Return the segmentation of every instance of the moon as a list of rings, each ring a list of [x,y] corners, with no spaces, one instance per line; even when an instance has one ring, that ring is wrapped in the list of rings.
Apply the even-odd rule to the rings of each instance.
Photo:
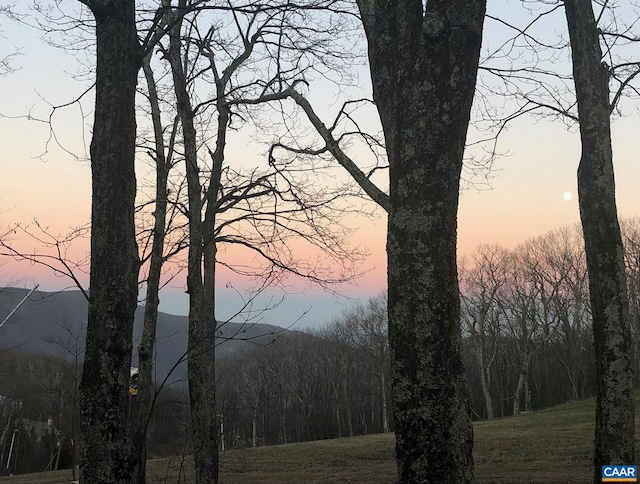
[[[563,194],[563,196],[564,200],[569,201],[573,198],[573,194],[571,192],[567,191],[566,190]]]

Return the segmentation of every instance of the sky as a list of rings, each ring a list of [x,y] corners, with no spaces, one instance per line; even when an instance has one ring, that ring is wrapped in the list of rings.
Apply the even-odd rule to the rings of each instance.
[[[15,71],[0,78],[0,136],[3,148],[0,152],[0,222],[4,228],[17,223],[34,227],[34,219],[52,234],[62,234],[87,222],[90,214],[90,168],[85,156],[90,138],[91,108],[73,106],[54,112],[55,134],[47,124],[33,118],[47,119],[51,104],[63,104],[82,91],[87,82],[72,80],[71,75],[78,69],[77,60],[40,41],[37,31],[0,19],[0,59],[17,48],[22,53],[11,60]],[[495,160],[488,185],[480,185],[462,190],[460,198],[458,255],[470,254],[480,243],[497,243],[512,248],[530,238],[565,225],[579,222],[576,188],[576,172],[580,155],[579,137],[576,128],[568,129],[556,120],[528,118],[516,119],[501,136],[498,151],[503,154]],[[367,249],[369,254],[362,267],[364,274],[353,283],[336,287],[330,293],[294,282],[284,289],[272,288],[253,305],[253,320],[286,326],[307,327],[320,325],[339,315],[356,300],[378,295],[386,286],[385,217],[379,210],[374,217],[354,217],[344,222],[355,230],[349,243]],[[637,187],[640,176],[638,125],[637,106],[631,105],[628,116],[617,119],[612,125],[619,215],[623,217],[639,215],[640,195]],[[67,279],[54,276],[51,270],[32,264],[5,259],[0,266],[0,285],[12,284],[29,288],[37,283],[43,291],[59,290],[70,285]],[[221,269],[217,303],[219,319],[230,318],[247,297],[251,282],[238,280]],[[186,314],[188,305],[183,276],[178,276],[161,292],[161,310],[174,314]],[[36,240],[26,238],[18,232],[11,236],[11,243],[22,250],[48,253]],[[89,243],[85,242],[72,245],[68,255],[73,261],[86,257]],[[245,142],[231,148],[235,153],[260,156]],[[259,310],[276,302],[277,307],[265,312]],[[66,148],[61,149],[52,135]],[[369,89],[365,78],[363,90]],[[87,285],[87,275],[80,278]]]

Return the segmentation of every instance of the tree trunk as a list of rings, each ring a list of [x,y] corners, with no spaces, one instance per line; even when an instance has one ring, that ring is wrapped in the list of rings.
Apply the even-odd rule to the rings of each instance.
[[[487,419],[492,419],[496,416],[494,415],[493,402],[490,386],[490,367],[485,367],[484,338],[479,338],[479,342],[476,346],[476,354],[479,368],[481,387],[482,392],[485,403],[487,414]]]
[[[601,465],[634,464],[634,414],[632,348],[628,300],[621,234],[617,215],[610,127],[610,110],[607,66],[602,63],[602,55],[599,43],[599,34],[590,0],[565,0],[565,6],[572,50],[574,78],[580,123],[582,153],[578,170],[579,205],[585,243],[592,313],[597,385],[594,455],[594,482],[600,482]]]
[[[286,419],[287,413],[287,402],[284,396],[282,399],[282,420],[281,418],[282,428],[281,430],[282,434],[282,438],[281,442],[284,444],[288,444],[287,437],[287,423]]]
[[[137,484],[146,484],[146,441],[148,424],[151,413],[152,394],[154,390],[153,381],[153,359],[155,350],[156,332],[162,267],[164,262],[164,248],[167,205],[167,189],[169,166],[166,157],[158,95],[148,55],[143,62],[143,68],[149,92],[149,98],[154,131],[155,147],[154,151],[156,166],[156,185],[153,238],[147,282],[146,298],[142,336],[138,347],[139,369],[139,382],[137,400],[137,410],[133,423],[134,427],[133,436],[134,451],[137,457]]]
[[[390,189],[387,248],[388,258],[388,310],[398,471],[400,483],[429,482],[473,482],[473,434],[467,401],[460,332],[460,308],[456,262],[457,220],[460,174],[478,65],[485,5],[485,0],[429,0],[424,8],[421,0],[383,1],[357,0],[367,37],[374,96],[383,126],[389,163]]]
[[[333,382],[333,387],[335,402],[335,413],[334,411],[336,421],[337,431],[337,437],[342,439],[342,428],[340,410],[340,402],[335,382]]]
[[[387,402],[386,381],[384,373],[384,367],[381,366],[379,375],[380,379],[382,411],[382,429],[383,433],[388,433],[389,431],[388,411],[387,406]]]
[[[533,355],[532,351],[529,349],[525,349],[523,365],[522,366],[519,375],[515,392],[514,393],[513,411],[513,415],[518,415],[520,412],[520,399],[524,392],[528,376],[528,373],[531,359]]]
[[[368,435],[369,434],[368,430],[367,419],[366,404],[363,400],[362,404],[361,423],[362,421],[364,431],[364,435]]]
[[[129,483],[132,475],[132,457],[128,420],[129,386],[134,314],[136,307],[139,263],[135,238],[134,207],[136,184],[134,165],[136,128],[135,115],[136,80],[142,57],[136,31],[134,4],[132,0],[103,1],[86,1],[94,14],[97,43],[95,118],[91,145],[92,189],[91,269],[86,351],[81,384],[82,443],[81,482],[110,483]]]
[[[526,342],[523,356],[523,360],[514,394],[513,415],[518,415],[520,412],[520,399],[524,392],[528,377],[529,368],[533,357],[534,351],[530,346],[530,342]]]
[[[194,188],[190,187],[190,212],[189,270],[187,278],[190,305],[189,314],[188,372],[192,425],[194,440],[193,445],[196,474],[196,483],[201,484],[213,484],[218,482],[218,420],[215,407],[215,331],[216,325],[213,287],[215,278],[215,245],[211,244],[207,246],[204,241],[206,231],[200,218],[200,213],[197,209],[201,204],[200,193],[195,193]],[[189,175],[193,180],[199,176],[196,166],[196,172]]]
[[[257,405],[256,403],[256,408],[254,409],[252,423],[252,447],[253,449],[257,448]]]
[[[192,423],[194,460],[197,484],[216,484],[218,480],[218,462],[219,428],[215,405],[215,281],[216,246],[212,235],[214,221],[202,220],[203,199],[198,162],[196,132],[194,126],[194,115],[187,88],[185,68],[182,64],[180,39],[181,21],[177,21],[171,31],[169,59],[171,63],[178,111],[182,127],[189,206],[189,237],[187,291],[189,295],[188,374],[191,417]],[[218,188],[209,186],[209,193]],[[184,8],[185,2],[179,4]],[[213,205],[209,202],[207,209]]]
[[[349,437],[353,437],[353,432],[352,409],[351,400],[350,396],[348,392],[348,383],[347,378],[348,372],[345,368],[343,383],[342,381],[342,392],[345,405],[347,424],[349,435]]]

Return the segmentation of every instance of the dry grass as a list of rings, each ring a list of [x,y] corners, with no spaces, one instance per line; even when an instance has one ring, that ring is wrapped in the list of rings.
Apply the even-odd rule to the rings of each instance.
[[[477,476],[482,484],[529,483],[567,484],[592,482],[593,399],[515,417],[475,423],[475,456]],[[221,458],[220,481],[225,484],[274,484],[287,483],[311,484],[340,483],[387,484],[397,482],[393,457],[393,434],[357,437],[225,452]],[[149,461],[149,483],[183,484],[194,482],[192,461],[175,458]],[[0,478],[0,484],[55,484],[70,483],[71,471]],[[635,406],[640,409],[640,400]]]
[[[592,456],[594,424],[594,400],[587,400],[519,416],[489,421],[477,422],[474,426],[476,438],[475,443],[475,458],[477,473],[482,483],[579,483],[592,482],[593,478]]]

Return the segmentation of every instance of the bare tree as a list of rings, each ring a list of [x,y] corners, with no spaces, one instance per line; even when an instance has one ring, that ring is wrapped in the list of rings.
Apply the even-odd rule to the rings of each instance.
[[[345,153],[334,133],[336,124],[327,128],[304,98],[291,86],[289,94],[303,110],[326,145],[315,153],[329,152],[349,173],[368,196],[388,212],[387,254],[388,258],[388,305],[397,461],[400,481],[469,482],[473,480],[472,430],[466,397],[466,387],[462,359],[460,329],[460,310],[456,262],[456,219],[464,149],[477,72],[485,7],[485,1],[459,2],[384,1],[362,0],[357,2],[367,39],[374,98],[383,127],[390,180],[388,196],[371,179],[378,167],[366,173]],[[309,154],[309,150],[289,150]]]
[[[295,169],[273,163],[264,171],[237,167],[226,158],[227,135],[235,117],[241,121],[252,115],[248,107],[284,98],[279,91],[283,82],[301,73],[302,66],[309,66],[304,57],[312,54],[321,42],[309,41],[309,49],[295,46],[296,31],[294,21],[304,30],[304,8],[275,2],[233,9],[232,5],[215,7],[222,11],[228,10],[230,28],[221,28],[215,18],[202,14],[192,21],[172,20],[168,46],[162,46],[170,65],[183,144],[187,190],[186,210],[189,232],[187,287],[190,303],[188,369],[196,475],[198,482],[214,483],[218,478],[218,458],[219,424],[215,401],[215,338],[220,329],[215,316],[215,290],[217,264],[222,263],[242,274],[255,277],[262,288],[268,283],[283,283],[289,274],[321,285],[351,279],[359,254],[344,249],[342,226],[330,206],[342,197],[344,191],[318,193],[308,180],[296,181],[292,175]],[[289,244],[293,238],[320,249],[345,270],[336,276],[323,264],[297,257]],[[221,244],[244,248],[250,260],[259,261],[256,267],[226,264],[217,252]],[[210,99],[200,100],[196,86],[199,81],[214,92]],[[275,70],[260,71],[261,63]],[[187,8],[188,2],[182,0],[177,8]],[[203,154],[209,155],[210,164],[201,159]],[[208,131],[208,123],[213,124],[212,135]],[[323,2],[316,2],[315,8],[322,8]],[[216,145],[209,149],[209,140]]]
[[[6,49],[7,43],[3,42],[3,48],[0,54],[0,78],[14,71],[15,69],[11,62],[16,56],[20,54],[20,48],[14,47],[9,53]],[[5,16],[12,17],[16,14],[13,13],[10,5],[0,5],[0,18]],[[0,39],[8,40],[5,35],[3,35],[0,29]]]
[[[508,319],[508,326],[518,341],[520,356],[517,384],[513,394],[513,415],[518,414],[521,409],[521,397],[529,398],[529,375],[533,360],[540,351],[557,333],[559,322],[559,315],[555,304],[565,275],[555,264],[551,263],[549,259],[553,249],[553,239],[542,236],[527,240],[516,249],[517,257],[513,260],[511,294],[513,302]]]
[[[135,432],[130,432],[130,409],[129,383],[132,343],[133,316],[137,304],[139,268],[150,259],[147,283],[147,305],[141,346],[139,350],[143,373],[142,392],[148,396],[151,383],[151,363],[157,314],[161,269],[167,255],[163,253],[165,233],[168,170],[157,106],[152,106],[150,117],[155,126],[156,143],[154,150],[157,169],[155,225],[148,240],[152,241],[150,255],[143,253],[139,258],[134,221],[137,208],[133,205],[137,194],[134,162],[136,143],[135,97],[138,73],[152,47],[164,34],[168,26],[163,18],[164,1],[157,10],[140,5],[143,18],[137,18],[134,2],[120,1],[117,5],[104,1],[79,0],[87,8],[71,20],[57,3],[61,17],[57,18],[36,6],[53,27],[38,22],[39,27],[48,32],[58,29],[68,32],[96,29],[96,46],[83,38],[96,53],[95,84],[96,95],[91,156],[92,172],[91,291],[86,291],[78,279],[77,269],[84,270],[83,261],[69,261],[65,252],[72,240],[89,229],[83,227],[62,238],[53,236],[39,226],[43,235],[30,233],[26,227],[19,227],[53,251],[47,256],[22,254],[5,244],[11,255],[48,266],[56,273],[70,278],[89,300],[89,313],[84,378],[82,383],[83,435],[83,480],[107,482],[128,482],[138,454],[144,459],[144,440],[148,421],[149,403],[144,397],[136,401],[135,411],[139,413]],[[183,16],[189,9],[182,9],[177,16]],[[149,99],[157,101],[157,96],[150,95]],[[63,48],[75,49],[64,44]]]
[[[63,320],[60,324],[64,331],[64,336],[57,338],[46,338],[49,343],[58,347],[62,350],[65,358],[64,362],[52,361],[60,370],[63,375],[54,391],[60,392],[60,402],[59,423],[68,419],[72,450],[71,464],[73,481],[77,479],[77,467],[79,460],[79,443],[80,439],[79,428],[79,385],[81,377],[82,364],[84,357],[85,345],[85,337],[83,328]],[[58,449],[58,460],[60,455],[60,449]]]
[[[594,482],[600,482],[602,465],[621,464],[633,464],[635,457],[635,420],[631,332],[623,247],[615,200],[615,188],[610,126],[611,106],[609,88],[610,70],[602,60],[599,33],[592,4],[589,0],[569,0],[564,2],[571,45],[582,151],[578,172],[578,185],[580,212],[584,234],[589,280],[597,374],[596,420],[594,451]]]
[[[581,228],[577,226],[570,226],[545,234],[544,260],[556,274],[557,288],[552,295],[552,304],[557,320],[555,352],[557,360],[565,369],[571,387],[570,396],[575,400],[585,397],[585,381],[593,356],[591,352],[591,318],[586,264],[584,252],[584,245]]]
[[[400,482],[431,480],[438,482],[469,482],[473,481],[472,430],[466,397],[466,387],[462,359],[460,329],[460,310],[456,262],[456,217],[464,149],[479,59],[485,2],[430,2],[425,6],[421,1],[381,2],[362,0],[358,4],[368,43],[373,92],[384,132],[389,169],[390,185],[388,196],[373,183],[371,176],[375,170],[365,174],[343,150],[334,136],[335,123],[329,130],[320,120],[306,100],[292,88],[290,95],[303,110],[326,144],[318,153],[330,152],[369,196],[388,212],[387,254],[388,258],[388,305],[397,461]]]
[[[462,320],[464,329],[469,333],[470,340],[476,359],[480,376],[480,382],[488,419],[494,418],[494,405],[491,384],[491,377],[493,369],[500,346],[500,340],[504,333],[504,318],[501,305],[506,287],[510,281],[509,266],[513,260],[512,254],[499,245],[480,245],[471,256],[470,267],[465,267],[464,260],[460,272],[460,288],[462,307]]]
[[[148,256],[149,265],[146,280],[146,292],[143,327],[138,350],[138,362],[139,370],[137,395],[134,406],[132,420],[133,424],[132,435],[134,452],[137,457],[136,479],[141,484],[146,483],[146,449],[147,431],[153,408],[152,396],[154,392],[153,363],[155,348],[157,322],[164,263],[171,255],[180,251],[182,245],[179,241],[171,250],[169,254],[165,253],[165,241],[167,237],[167,224],[169,200],[169,174],[174,163],[173,159],[177,125],[177,119],[170,131],[168,143],[166,143],[162,121],[159,95],[150,60],[151,52],[143,60],[143,70],[146,82],[150,114],[153,130],[153,149],[148,151],[155,164],[155,195],[153,199],[153,226],[150,234],[151,244]]]
[[[388,308],[398,473],[400,482],[470,482],[474,479],[472,451],[473,435],[468,409],[461,351],[459,294],[456,265],[456,219],[463,154],[478,66],[485,2],[427,2],[416,1],[379,2],[360,0],[358,4],[368,43],[373,92],[384,131],[390,176],[387,247],[388,261]]]
[[[165,148],[164,135],[158,97],[149,61],[150,53],[144,57],[142,62],[148,87],[149,115],[153,129],[154,145],[148,151],[154,160],[156,177],[153,215],[155,220],[151,231],[140,230],[135,236],[141,241],[139,266],[149,269],[141,276],[146,278],[138,284],[146,284],[146,301],[144,325],[138,350],[139,363],[141,368],[140,379],[140,398],[134,400],[136,404],[132,408],[136,416],[130,419],[137,424],[132,434],[136,453],[141,455],[140,461],[144,463],[144,444],[151,408],[148,400],[153,388],[152,375],[152,359],[154,354],[155,330],[159,300],[158,293],[161,287],[162,268],[166,260],[181,249],[180,241],[171,241],[174,245],[165,251],[165,243],[168,196],[167,184],[171,160],[172,145],[175,140],[175,133],[168,139],[169,147]],[[38,245],[38,249],[31,253],[23,252],[17,249],[8,241],[2,240],[0,244],[5,249],[4,254],[20,260],[41,265],[52,270],[56,276],[68,278],[85,296],[89,301],[89,292],[82,276],[89,273],[89,257],[76,259],[69,256],[72,245],[91,233],[91,225],[87,224],[62,235],[56,235],[36,220],[32,225],[16,224],[12,227],[13,231],[29,238]],[[134,207],[138,220],[143,218],[147,203]],[[161,36],[163,32],[160,24],[150,31],[154,35]],[[144,474],[144,464],[140,470]],[[54,106],[52,112],[59,108]],[[52,123],[51,130],[55,129]]]
[[[488,56],[498,65],[487,67],[487,72],[499,79],[494,92],[514,94],[518,107],[498,122],[501,129],[518,116],[529,113],[545,117],[557,117],[569,125],[579,124],[582,147],[582,153],[578,171],[579,202],[588,269],[596,354],[598,389],[596,423],[594,479],[599,479],[600,465],[612,462],[626,463],[633,459],[633,414],[631,347],[622,245],[616,211],[610,128],[611,116],[622,112],[621,102],[626,94],[637,95],[637,82],[640,66],[633,54],[638,40],[636,15],[631,4],[574,0],[563,2],[547,2],[535,11],[524,26],[517,26],[496,15],[492,19],[513,32],[513,36]],[[554,31],[555,40],[544,39],[538,27],[562,13],[563,6],[570,39]],[[562,71],[562,65],[556,61],[570,49],[572,57],[572,72]]]
[[[630,303],[630,311],[633,339],[633,341],[639,341],[637,336],[640,332],[640,221],[637,217],[621,221],[623,238],[625,247],[625,259],[627,274],[628,291]],[[637,382],[640,375],[640,349],[637,343],[634,350],[635,364],[635,377]]]
[[[82,2],[94,15],[96,38],[96,91],[95,116],[91,146],[92,196],[91,275],[86,350],[81,385],[82,443],[81,480],[90,482],[117,483],[129,482],[132,474],[130,436],[128,422],[129,387],[134,312],[137,304],[139,261],[135,238],[134,212],[136,189],[134,162],[135,156],[135,102],[137,75],[144,54],[137,35],[134,2],[129,0],[114,2],[87,0]]]
[[[344,312],[336,324],[343,326],[347,337],[349,346],[362,352],[371,359],[377,376],[380,406],[380,421],[382,425],[382,432],[389,432],[390,427],[389,421],[387,395],[388,387],[389,354],[387,308],[387,296],[386,292],[371,298],[364,304],[358,303],[351,309]]]
[[[39,265],[50,270],[55,276],[68,279],[71,285],[81,291],[86,299],[89,299],[88,291],[83,279],[89,272],[89,256],[74,257],[70,255],[75,244],[84,239],[91,233],[89,224],[74,228],[63,234],[52,233],[49,228],[41,224],[38,220],[34,220],[32,225],[17,223],[10,227],[10,232],[20,237],[25,237],[38,246],[32,251],[24,251],[17,248],[8,237],[0,238],[1,256],[10,257],[17,261]]]

